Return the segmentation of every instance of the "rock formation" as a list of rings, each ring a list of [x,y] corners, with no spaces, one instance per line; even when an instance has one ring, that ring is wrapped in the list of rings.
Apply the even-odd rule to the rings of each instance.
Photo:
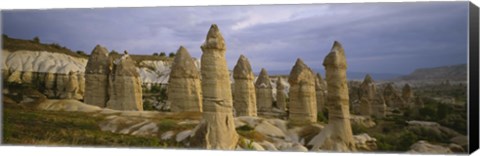
[[[293,123],[303,124],[304,123],[315,123],[317,120],[317,104],[315,86],[315,77],[312,71],[301,59],[297,59],[297,60],[290,73],[289,80],[290,87],[289,94],[290,101],[289,102],[289,121]]]
[[[282,81],[282,78],[280,77],[278,77],[278,79],[276,83],[276,106],[282,111],[287,111],[287,101],[286,103],[287,96],[285,92],[285,86]]]
[[[81,99],[84,97],[79,96],[78,92],[79,90],[79,82],[77,77],[77,73],[72,71],[72,73],[71,71],[64,81],[65,83],[66,81],[65,90],[65,99]]]
[[[108,56],[108,50],[98,44],[93,50],[89,58],[88,62],[86,66],[85,75],[85,87],[84,102],[88,104],[95,105],[101,107],[106,107],[106,103],[108,99],[108,75],[110,72],[110,64]]]
[[[114,61],[114,65],[112,70],[108,78],[108,100],[106,104],[107,108],[118,110],[132,110],[141,111],[143,110],[141,82],[138,73],[136,69],[134,60],[126,53],[119,59]]]
[[[320,74],[321,73],[317,73],[316,75],[315,84],[316,94],[317,108],[317,112],[323,112],[326,108],[325,109],[326,97],[326,90],[327,90],[325,82],[322,78]]]
[[[254,75],[250,64],[248,60],[245,56],[241,55],[236,64],[233,71],[234,83],[234,100],[233,104],[236,111],[236,116],[257,116],[257,112],[256,97],[254,82]]]
[[[382,94],[381,94],[377,92],[373,100],[372,107],[372,113],[371,115],[375,116],[375,117],[380,119],[385,117],[386,116],[387,108],[385,101]]]
[[[413,92],[409,84],[405,84],[403,88],[402,89],[402,97],[405,102],[406,106],[408,107],[412,107],[414,102],[414,97]]]
[[[203,118],[201,123],[197,127],[196,133],[193,135],[194,139],[200,141],[197,145],[207,149],[215,149],[232,150],[236,147],[239,137],[236,132],[234,123],[232,98],[230,80],[228,68],[225,57],[226,47],[225,42],[216,24],[213,24],[210,28],[205,41],[201,47],[203,53],[201,57],[201,67],[203,103]]]
[[[202,104],[200,74],[195,65],[194,61],[187,50],[181,45],[176,54],[174,61],[171,68],[170,78],[169,79],[168,84],[167,94],[171,109],[172,112],[202,112]]]
[[[424,103],[421,97],[420,96],[416,96],[415,99],[415,103],[416,107],[421,108],[425,107],[424,106]]]
[[[262,68],[260,73],[255,83],[256,92],[257,104],[258,112],[271,112],[272,110],[273,98],[273,94],[271,82],[268,74],[266,70],[267,69]]]
[[[328,123],[326,127],[307,144],[313,145],[312,150],[316,150],[345,151],[354,151],[356,150],[351,128],[349,106],[349,101],[346,72],[347,65],[344,50],[339,42],[335,41],[330,53],[325,58],[323,64],[326,70],[326,78],[328,91],[327,100],[327,105],[329,113]]]
[[[367,116],[373,115],[372,114],[372,108],[373,103],[376,93],[376,87],[373,81],[373,80],[369,74],[367,74],[364,79],[364,80],[360,86],[359,98],[360,100],[360,115]]]
[[[385,100],[386,105],[389,107],[397,108],[401,108],[404,107],[405,103],[402,97],[397,93],[395,89],[391,83],[389,83],[385,88],[384,87],[383,96]]]

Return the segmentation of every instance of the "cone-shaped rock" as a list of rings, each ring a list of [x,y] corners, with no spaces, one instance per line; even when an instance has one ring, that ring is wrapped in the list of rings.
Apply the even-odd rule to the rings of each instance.
[[[318,74],[317,72],[316,77],[315,84],[316,94],[317,108],[317,112],[323,112],[326,108],[325,109],[326,97],[326,85],[319,72]]]
[[[278,77],[278,79],[276,83],[276,101],[277,99],[276,103],[277,107],[282,111],[286,111],[287,109],[287,102],[286,104],[287,94],[285,92],[285,86],[281,77]]]
[[[255,92],[254,79],[254,75],[250,64],[248,60],[245,56],[241,55],[236,64],[233,71],[234,83],[234,102],[233,104],[236,111],[236,116],[257,116],[256,96]]]
[[[315,77],[312,71],[301,59],[297,59],[297,60],[290,73],[288,81],[290,85],[289,96],[290,100],[288,104],[289,106],[289,121],[295,124],[313,123],[317,121],[317,106],[315,86]]]
[[[381,94],[377,92],[373,100],[372,107],[372,115],[379,119],[384,118],[386,115],[387,107],[384,99],[382,94]]]
[[[376,93],[376,87],[374,82],[372,78],[369,74],[367,74],[364,79],[364,80],[360,86],[359,98],[360,100],[360,115],[368,116],[372,115],[373,103]]]
[[[203,53],[201,57],[201,72],[202,82],[201,80],[203,99],[203,118],[201,124],[198,125],[194,138],[201,143],[191,145],[195,146],[200,146],[207,149],[218,149],[231,150],[235,149],[239,137],[235,129],[233,114],[233,104],[229,72],[225,56],[226,48],[224,40],[217,26],[214,23],[210,28],[205,41],[201,47]]]
[[[407,106],[408,107],[412,107],[412,105],[413,107],[414,97],[412,89],[409,84],[405,84],[403,88],[402,89],[402,97],[405,102]]]
[[[121,58],[115,61],[114,64],[113,69],[109,76],[109,84],[108,88],[109,94],[109,99],[106,105],[107,108],[118,110],[132,110],[141,111],[143,110],[142,95],[142,91],[140,78],[135,65],[134,61],[128,54],[124,54]]]
[[[200,74],[198,70],[195,65],[195,63],[188,51],[181,45],[175,56],[171,69],[170,77],[168,81],[168,86],[167,93],[168,99],[171,104],[171,112],[202,112],[201,82],[200,84]]]
[[[257,104],[258,112],[270,112],[272,111],[273,99],[273,92],[271,82],[268,74],[266,70],[267,69],[262,68],[260,73],[255,83],[256,92]]]
[[[405,106],[405,102],[403,99],[397,92],[391,83],[390,83],[386,85],[383,92],[383,96],[385,100],[385,102],[388,107],[401,108]]]
[[[329,113],[328,123],[326,127],[316,136],[309,142],[309,145],[313,145],[312,150],[320,150],[318,149],[334,151],[356,151],[355,144],[353,138],[352,131],[350,122],[349,101],[346,72],[347,66],[344,50],[339,42],[335,41],[330,53],[325,57],[323,64],[325,66],[328,95],[327,96],[327,105]]]
[[[109,70],[111,64],[108,57],[108,50],[98,44],[93,50],[88,60],[85,71],[85,89],[84,102],[88,104],[95,105],[101,107],[105,107],[108,99],[108,75],[110,72],[110,68]]]

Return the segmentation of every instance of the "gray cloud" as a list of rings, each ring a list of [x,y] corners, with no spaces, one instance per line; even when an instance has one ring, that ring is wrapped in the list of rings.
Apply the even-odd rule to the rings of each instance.
[[[88,52],[97,44],[102,44],[110,49],[123,50],[138,54],[150,54],[161,51],[174,52],[181,45],[185,46],[194,57],[201,57],[200,47],[211,24],[217,23],[226,40],[228,49],[227,54],[228,63],[231,69],[241,53],[248,57],[255,71],[259,71],[263,67],[273,71],[290,70],[297,58],[301,58],[314,69],[323,69],[322,63],[324,57],[329,51],[334,40],[339,40],[344,46],[349,64],[349,70],[354,71],[383,73],[408,73],[417,68],[466,63],[467,27],[468,2],[425,2],[421,3],[380,3],[346,4],[290,5],[187,7],[114,8],[102,9],[19,10],[3,12],[3,32],[13,37],[29,39],[39,35],[43,42],[56,42],[75,50],[82,50]]]

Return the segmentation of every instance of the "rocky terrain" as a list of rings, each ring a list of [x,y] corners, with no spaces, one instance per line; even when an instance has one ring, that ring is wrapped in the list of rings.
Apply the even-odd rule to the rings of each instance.
[[[362,82],[348,80],[346,52],[341,43],[334,40],[331,50],[322,62],[325,72],[324,78],[299,58],[294,62],[288,76],[270,75],[264,67],[256,77],[247,58],[241,54],[233,70],[229,70],[225,56],[228,51],[225,39],[217,25],[212,24],[201,47],[202,52],[201,61],[192,58],[185,47],[180,46],[174,58],[149,57],[129,54],[126,50],[122,55],[99,45],[95,46],[89,56],[81,52],[75,53],[64,47],[8,38],[2,52],[3,103],[6,109],[5,132],[6,143],[15,144],[106,145],[122,145],[173,148],[194,148],[228,150],[362,152],[449,153],[463,153],[468,149],[466,125],[466,86],[461,83],[451,83],[445,80],[421,85],[407,81],[375,82],[375,77],[367,74]],[[452,67],[449,71],[434,69],[416,71],[410,80],[417,79],[428,81],[435,78],[422,76],[422,73],[436,73],[430,75],[461,74]]]
[[[439,67],[427,68],[423,68],[417,69],[409,75],[403,76],[395,79],[398,80],[402,80],[407,81],[420,80],[435,81],[435,80],[439,81],[443,80],[443,81],[447,80],[454,81],[466,81],[467,79],[467,65],[465,64],[461,64],[457,65],[445,66]]]

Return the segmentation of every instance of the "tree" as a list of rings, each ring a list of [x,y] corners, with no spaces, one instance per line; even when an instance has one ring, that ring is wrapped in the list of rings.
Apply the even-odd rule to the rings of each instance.
[[[161,52],[160,55],[161,57],[165,57],[166,55],[166,53],[165,52]]]
[[[36,43],[40,43],[40,40],[38,36],[36,36],[33,38],[33,42]]]
[[[175,53],[171,52],[170,54],[169,52],[169,57],[173,58],[174,56],[175,58]]]
[[[153,56],[158,56],[160,54],[157,53],[153,53]]]

